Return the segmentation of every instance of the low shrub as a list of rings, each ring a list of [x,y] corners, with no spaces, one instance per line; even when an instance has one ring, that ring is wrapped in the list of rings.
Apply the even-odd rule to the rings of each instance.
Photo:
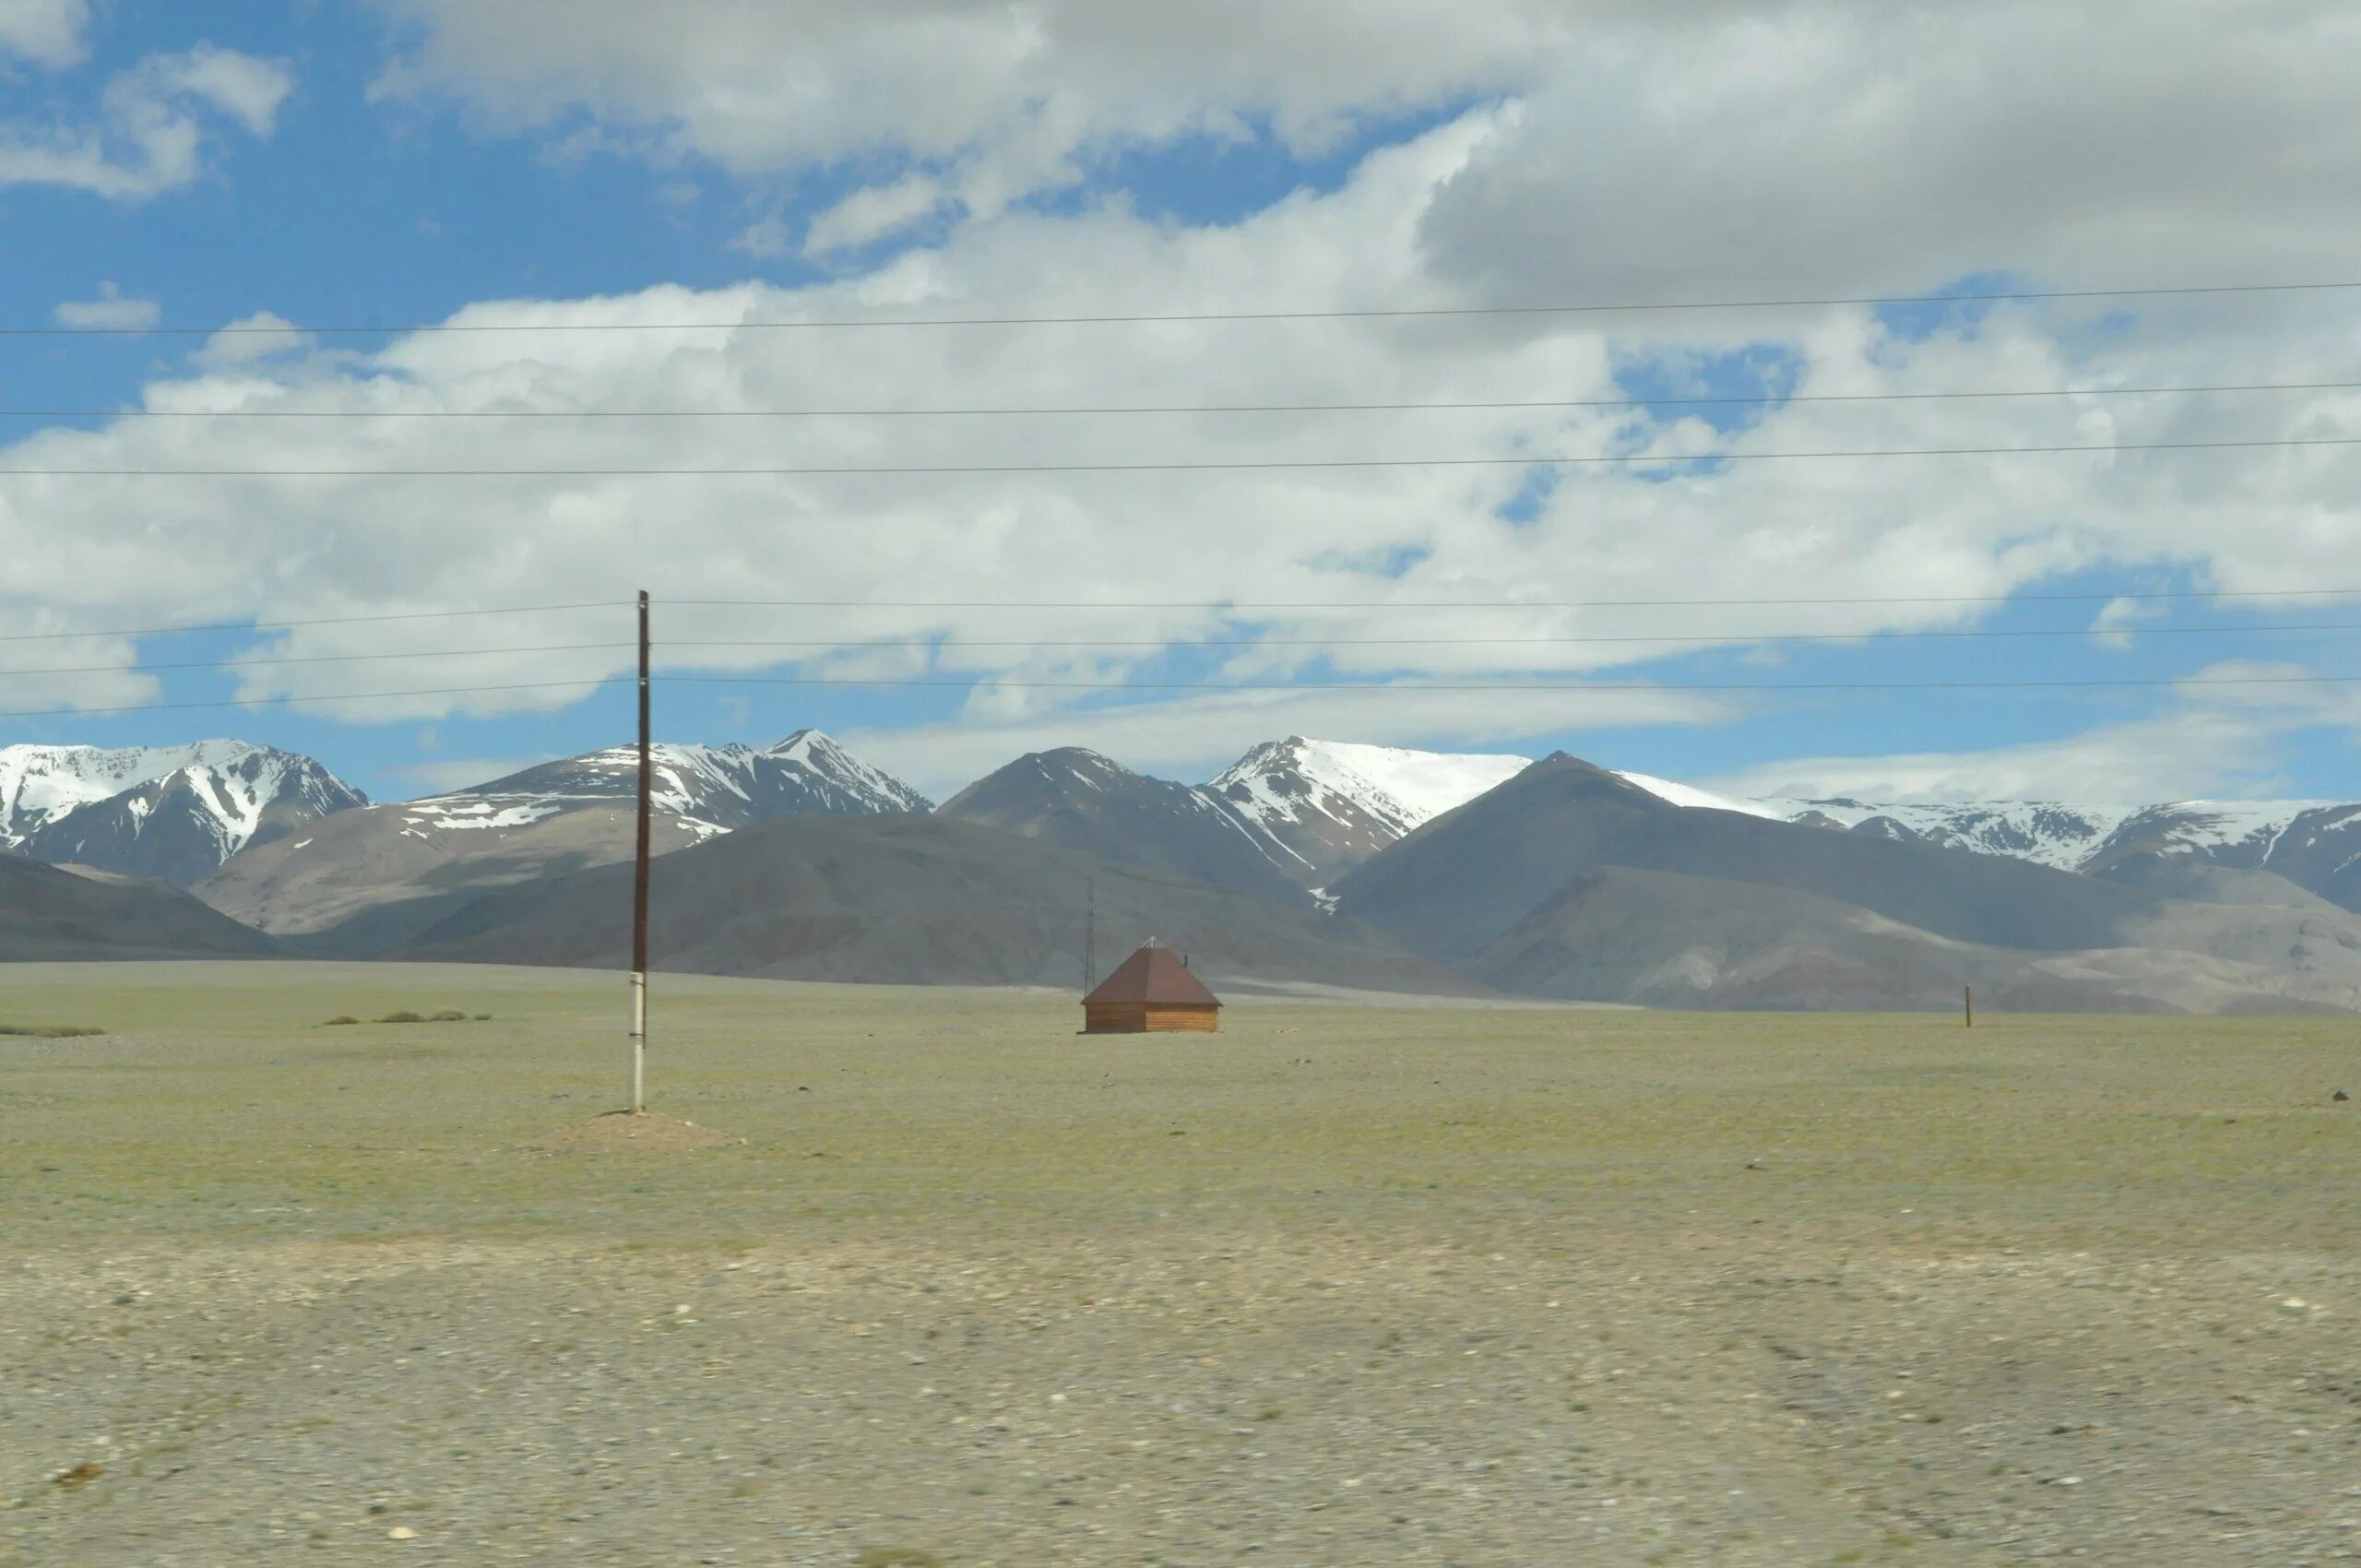
[[[428,1021],[423,1016],[414,1011],[404,1010],[387,1014],[377,1021],[384,1024],[410,1024],[422,1023]]]
[[[468,1015],[460,1011],[449,1009],[443,1009],[432,1015],[429,1021],[439,1022],[446,1022],[468,1021]]]
[[[355,1017],[346,1015],[340,1015],[324,1021],[321,1027],[356,1026],[360,1021]]]
[[[84,1038],[101,1036],[105,1031],[98,1028],[65,1025],[26,1025],[0,1024],[0,1036],[53,1039]]]

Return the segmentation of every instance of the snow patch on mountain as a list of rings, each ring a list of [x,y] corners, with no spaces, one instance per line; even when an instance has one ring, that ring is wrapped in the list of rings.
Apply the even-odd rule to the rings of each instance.
[[[1337,819],[1343,808],[1353,808],[1398,837],[1503,782],[1530,765],[1530,758],[1501,754],[1443,754],[1294,736],[1255,747],[1205,786],[1246,816],[1268,826],[1302,824],[1316,818]]]
[[[1381,797],[1397,807],[1410,828],[1418,826],[1491,790],[1530,766],[1531,758],[1513,754],[1445,754],[1358,743],[1304,740],[1298,752],[1307,774],[1336,790],[1351,791],[1368,800]]]
[[[95,746],[20,744],[0,747],[0,839],[12,847],[22,843],[33,831],[81,807],[103,802],[143,785],[160,781],[184,769],[226,766],[260,749],[234,741],[207,741],[181,746],[102,749]]]
[[[658,814],[679,819],[703,837],[781,815],[810,812],[858,814],[927,811],[931,803],[909,786],[854,756],[819,731],[806,729],[768,748],[666,742],[650,746],[650,803]],[[636,800],[639,756],[636,745],[620,745],[541,765],[480,786],[406,802],[409,825],[463,829],[525,826],[557,813],[592,803],[629,803]]]
[[[331,813],[367,804],[365,797],[308,757],[232,740],[209,740],[180,746],[107,749],[89,746],[17,745],[0,748],[0,846],[50,861],[86,863],[102,870],[184,880],[205,874],[252,842]]]
[[[1690,808],[1724,810],[1769,818],[1784,819],[1789,814],[1770,802],[1725,796],[1674,781],[1634,772],[1619,772],[1615,776],[1670,803]]]

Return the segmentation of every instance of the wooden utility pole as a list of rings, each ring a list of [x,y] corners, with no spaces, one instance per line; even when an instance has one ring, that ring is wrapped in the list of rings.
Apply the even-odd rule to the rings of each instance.
[[[631,988],[631,1059],[630,1113],[637,1115],[645,1112],[644,1071],[647,1005],[647,964],[652,802],[651,672],[649,595],[644,590],[638,593],[638,739],[636,822]]]
[[[1095,879],[1086,879],[1086,896],[1085,971],[1083,988],[1086,996],[1096,986],[1095,962]]]
[[[1972,1028],[1974,1020],[1972,991],[1972,985],[1964,987],[1964,1027]]]

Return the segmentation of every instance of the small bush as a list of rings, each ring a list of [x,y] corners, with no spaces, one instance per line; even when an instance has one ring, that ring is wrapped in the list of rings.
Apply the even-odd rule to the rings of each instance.
[[[0,1024],[0,1036],[53,1039],[85,1038],[101,1036],[106,1031],[93,1027],[56,1025],[24,1025]]]
[[[488,1013],[481,1013],[473,1016],[473,1021],[492,1021],[493,1016]]]
[[[356,1017],[347,1015],[340,1015],[324,1021],[321,1027],[356,1026],[359,1022]]]
[[[377,1021],[384,1024],[414,1024],[427,1022],[426,1018],[421,1015],[414,1011],[403,1010],[386,1015]]]
[[[449,1009],[443,1009],[432,1015],[430,1021],[438,1022],[448,1022],[468,1021],[468,1015],[460,1011]]]

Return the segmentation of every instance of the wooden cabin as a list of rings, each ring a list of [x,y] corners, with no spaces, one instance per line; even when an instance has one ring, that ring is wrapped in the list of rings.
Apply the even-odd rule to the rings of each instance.
[[[1216,1032],[1220,1002],[1170,950],[1151,944],[1141,947],[1122,962],[1084,1000],[1085,1033],[1195,1031]]]

